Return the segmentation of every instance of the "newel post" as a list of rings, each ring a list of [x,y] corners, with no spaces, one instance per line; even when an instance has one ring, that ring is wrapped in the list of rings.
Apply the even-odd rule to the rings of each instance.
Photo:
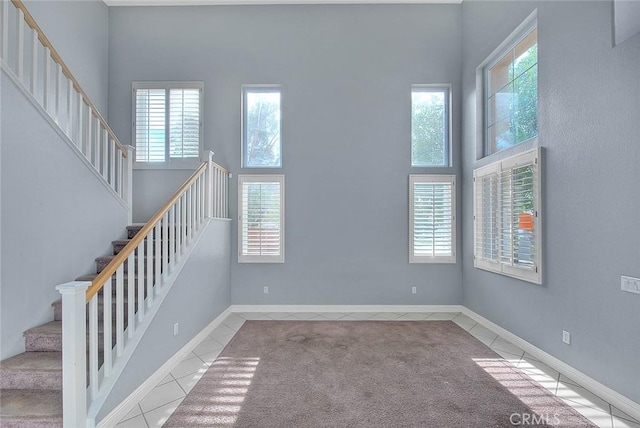
[[[128,209],[128,224],[132,224],[133,198],[133,192],[132,188],[133,178],[132,176],[133,172],[133,164],[135,160],[135,148],[132,146],[125,146],[127,150],[126,164],[123,172],[124,172],[123,182],[124,199],[127,205]]]
[[[205,201],[206,213],[206,217],[210,218],[213,217],[213,207],[214,199],[213,195],[214,189],[214,173],[213,160],[214,152],[206,150],[202,152],[202,156],[201,160],[204,162],[209,162],[205,173],[206,183]]]
[[[62,349],[63,403],[63,428],[86,427],[87,416],[86,349],[86,291],[92,282],[71,282],[55,286],[62,296]]]

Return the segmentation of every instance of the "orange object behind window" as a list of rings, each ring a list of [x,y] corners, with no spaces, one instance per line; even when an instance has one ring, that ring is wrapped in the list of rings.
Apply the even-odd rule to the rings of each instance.
[[[518,223],[518,228],[522,230],[528,230],[530,231],[534,229],[534,218],[532,214],[527,212],[523,212],[519,214]]]

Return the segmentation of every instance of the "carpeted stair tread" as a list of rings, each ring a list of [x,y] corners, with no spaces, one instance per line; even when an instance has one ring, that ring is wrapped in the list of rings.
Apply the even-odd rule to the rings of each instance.
[[[51,321],[51,322],[32,328],[24,332],[26,351],[33,352],[43,352],[56,351],[61,352],[62,348],[62,321]]]
[[[16,427],[27,428],[62,427],[62,394],[61,390],[11,390],[0,390],[0,414],[1,426],[4,428],[12,428]]]
[[[0,389],[62,389],[62,352],[25,352],[5,360],[0,363]]]

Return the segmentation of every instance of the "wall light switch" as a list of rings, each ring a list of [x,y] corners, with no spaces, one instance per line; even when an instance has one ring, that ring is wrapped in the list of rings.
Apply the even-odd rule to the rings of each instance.
[[[571,336],[569,332],[563,330],[562,339],[565,344],[570,344],[571,340]]]
[[[412,294],[417,294],[417,287],[413,286],[412,289]]]
[[[177,336],[179,332],[179,323],[175,323],[173,327],[173,332],[174,336]]]
[[[265,286],[263,290],[264,292],[264,294],[268,294],[269,292],[269,287],[267,286]]]

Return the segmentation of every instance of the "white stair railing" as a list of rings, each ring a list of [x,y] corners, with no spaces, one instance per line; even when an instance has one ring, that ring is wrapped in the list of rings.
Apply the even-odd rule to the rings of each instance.
[[[63,322],[63,427],[80,427],[93,424],[89,412],[96,414],[139,340],[158,301],[164,295],[187,251],[208,218],[228,218],[228,194],[229,172],[212,161],[213,152],[209,152],[206,160],[168,201],[154,215],[92,282],[73,282],[56,287],[62,293]]]
[[[127,205],[131,213],[131,171],[133,160],[131,154],[132,148],[126,147],[120,142],[103,117],[87,95],[53,46],[24,5],[21,0],[0,0],[0,57],[2,66],[25,91],[30,94],[39,105],[93,167],[97,173]]]

